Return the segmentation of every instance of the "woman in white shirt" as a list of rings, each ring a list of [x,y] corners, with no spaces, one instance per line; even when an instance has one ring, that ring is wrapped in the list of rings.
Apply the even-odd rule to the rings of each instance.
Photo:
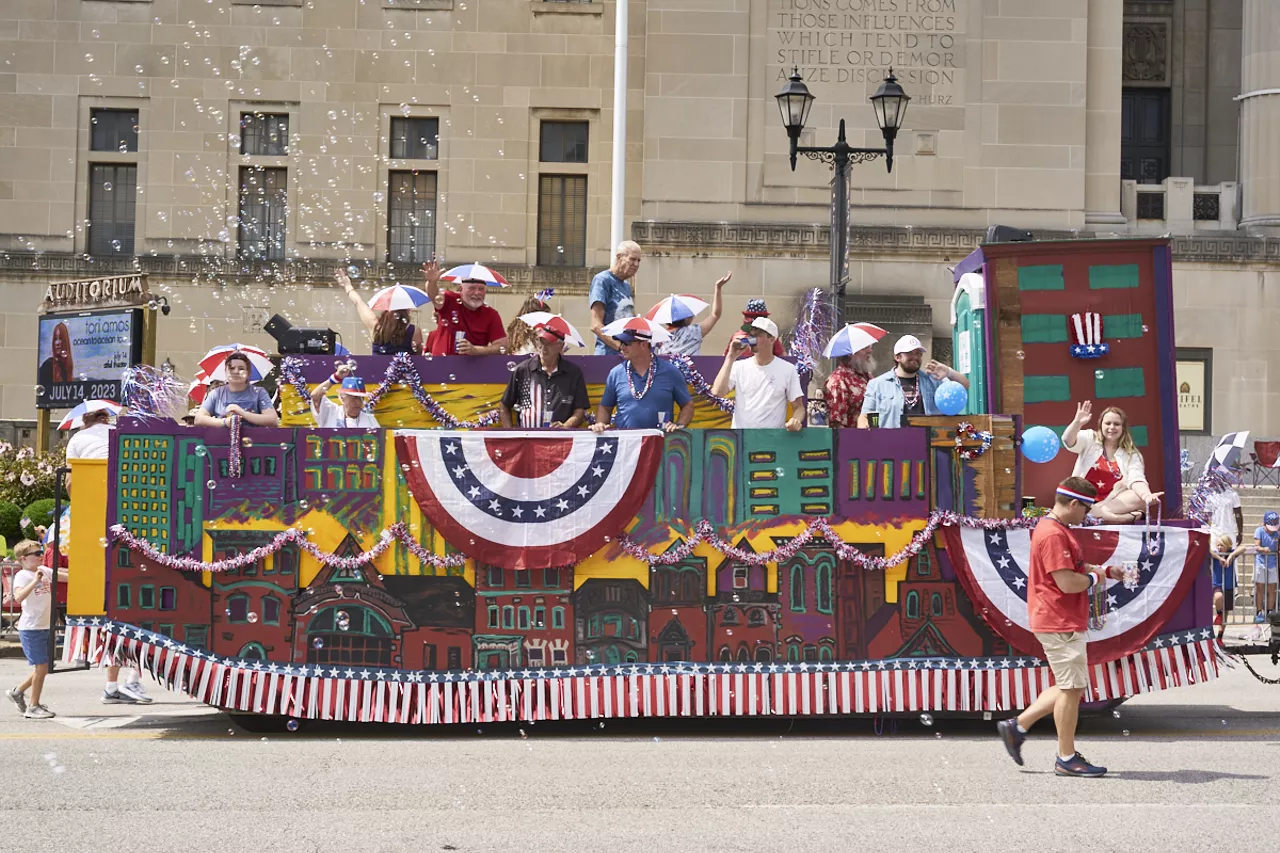
[[[351,375],[351,366],[342,363],[331,377],[318,385],[311,393],[312,409],[318,428],[378,428],[380,424],[372,413],[364,410],[364,404],[369,395],[361,378]],[[329,387],[338,383],[341,406],[325,398]]]
[[[1078,456],[1072,475],[1085,478],[1097,488],[1097,501],[1089,513],[1107,523],[1129,523],[1143,517],[1153,502],[1158,502],[1162,493],[1152,493],[1147,483],[1144,460],[1133,441],[1128,428],[1127,415],[1117,407],[1108,407],[1101,413],[1098,430],[1082,429],[1092,417],[1091,400],[1078,404],[1076,417],[1062,435],[1063,445]]]

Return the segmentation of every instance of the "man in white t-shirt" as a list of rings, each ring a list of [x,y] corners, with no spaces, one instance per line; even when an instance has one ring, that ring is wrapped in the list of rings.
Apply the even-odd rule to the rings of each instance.
[[[351,375],[351,366],[344,364],[339,366],[331,377],[318,385],[311,393],[312,409],[318,428],[378,428],[380,424],[372,413],[364,410],[365,401],[369,396],[362,378]],[[332,384],[340,384],[339,395],[341,406],[326,398],[326,393]]]
[[[84,414],[83,419],[84,426],[72,436],[67,445],[66,452],[66,459],[107,459],[109,454],[110,433],[112,428],[110,424],[111,412],[104,410],[97,410]]]
[[[796,366],[774,355],[774,345],[779,335],[777,325],[770,318],[758,317],[750,324],[752,335],[739,331],[734,337],[712,387],[712,393],[723,397],[731,390],[736,392],[732,428],[784,428],[798,432],[803,426],[802,414],[805,410],[805,399]],[[749,348],[754,357],[738,360],[742,353]],[[787,403],[792,405],[792,417],[787,419]]]

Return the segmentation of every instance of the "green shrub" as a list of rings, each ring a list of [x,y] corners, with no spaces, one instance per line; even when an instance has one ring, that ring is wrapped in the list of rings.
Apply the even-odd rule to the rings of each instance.
[[[0,535],[4,538],[10,550],[21,538],[20,521],[23,515],[21,508],[10,502],[0,500]]]
[[[53,522],[54,499],[50,498],[44,498],[35,501],[27,506],[22,515],[22,535],[27,538],[35,539],[37,537],[34,527],[39,526],[49,527]]]

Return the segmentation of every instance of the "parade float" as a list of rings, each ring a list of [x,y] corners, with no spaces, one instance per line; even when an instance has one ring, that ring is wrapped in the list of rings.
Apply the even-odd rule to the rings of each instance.
[[[1048,507],[1054,483],[1070,472],[1070,453],[1039,465],[1023,459],[1023,428],[1040,424],[1061,433],[1079,398],[1126,408],[1154,490],[1180,506],[1169,248],[1163,240],[988,244],[955,270],[965,289],[958,331],[971,339],[957,366],[971,376],[970,414],[918,418],[902,429],[773,431],[729,429],[731,403],[709,393],[720,358],[680,359],[698,406],[692,429],[677,431],[502,431],[492,413],[513,366],[511,358],[355,357],[382,429],[315,429],[306,394],[333,371],[333,356],[286,357],[280,366],[281,428],[192,429],[158,417],[122,418],[108,460],[75,461],[66,660],[129,659],[170,687],[226,712],[281,718],[436,724],[654,716],[992,714],[1024,707],[1052,678],[1026,625],[1026,574],[1030,532],[1023,497]],[[1214,678],[1221,663],[1212,635],[1206,536],[1191,523],[1166,519],[1125,527],[1085,527],[1076,532],[1092,563],[1135,562],[1137,584],[1112,584],[1104,623],[1091,635],[1091,701],[1104,702]],[[615,358],[581,357],[593,402]],[[1076,341],[1069,330],[1081,313],[1101,317],[1098,341]],[[1078,358],[1073,347],[1101,345],[1104,356]]]

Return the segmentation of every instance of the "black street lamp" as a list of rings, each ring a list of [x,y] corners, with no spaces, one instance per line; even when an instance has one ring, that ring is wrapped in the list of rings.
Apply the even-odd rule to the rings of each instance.
[[[878,90],[870,99],[885,142],[885,148],[857,148],[847,145],[844,119],[840,119],[837,143],[829,147],[806,147],[797,145],[814,99],[796,68],[783,90],[776,95],[784,125],[790,140],[790,160],[792,171],[796,168],[797,154],[802,153],[811,159],[828,163],[834,170],[830,273],[831,287],[840,306],[845,293],[844,260],[847,250],[848,226],[847,193],[848,170],[851,163],[869,162],[882,155],[886,158],[887,171],[892,172],[894,142],[901,127],[910,98],[898,83],[891,69]]]

